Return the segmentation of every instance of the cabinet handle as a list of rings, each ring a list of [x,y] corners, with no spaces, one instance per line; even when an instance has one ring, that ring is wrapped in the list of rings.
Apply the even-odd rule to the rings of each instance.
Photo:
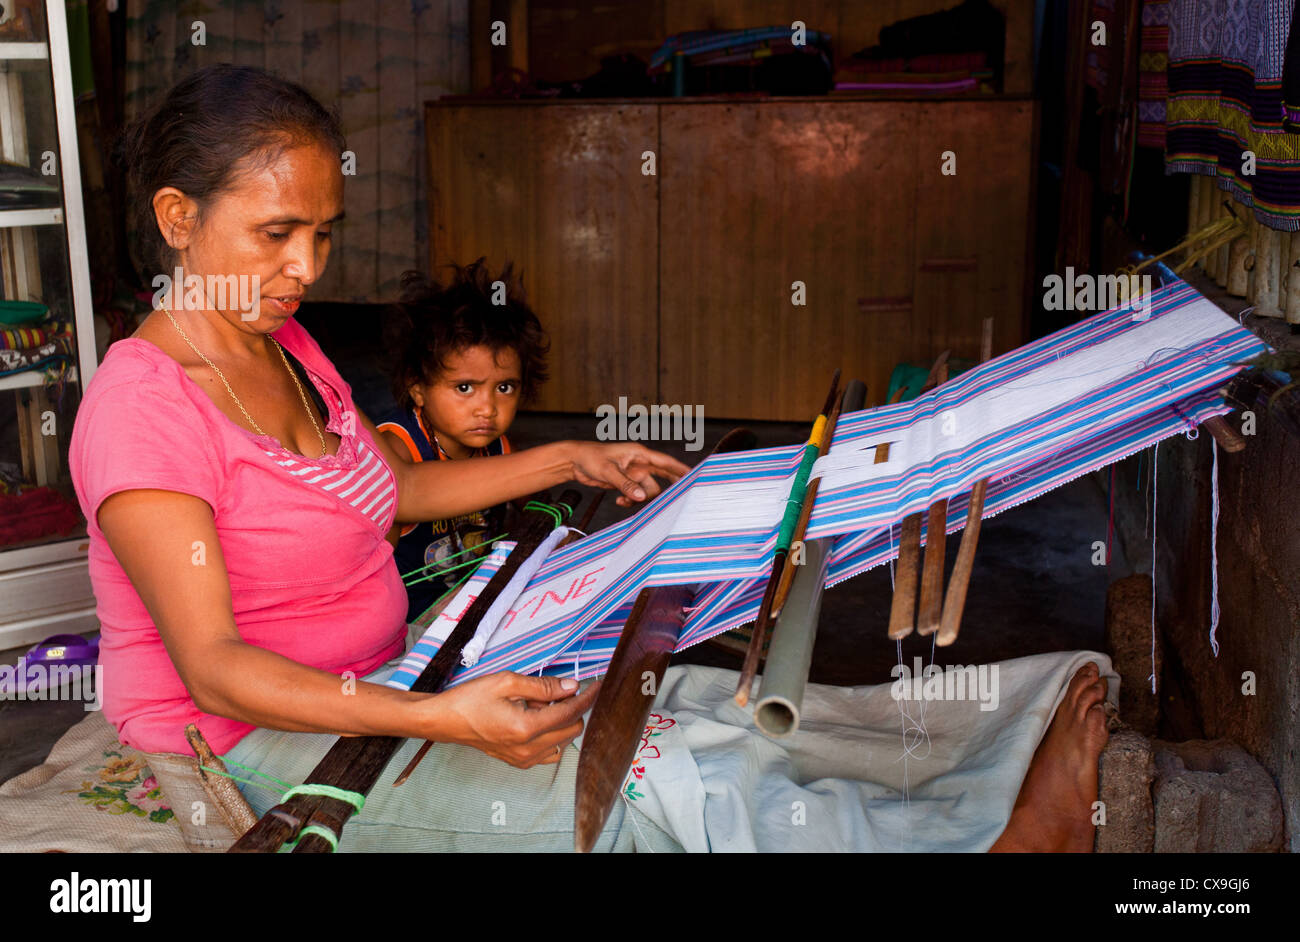
[[[924,272],[963,272],[976,270],[979,259],[975,256],[962,256],[960,257],[932,257],[924,259],[921,263],[920,270]]]
[[[905,312],[911,311],[913,307],[913,298],[909,296],[873,296],[873,297],[860,297],[857,302],[861,313],[867,314]]]

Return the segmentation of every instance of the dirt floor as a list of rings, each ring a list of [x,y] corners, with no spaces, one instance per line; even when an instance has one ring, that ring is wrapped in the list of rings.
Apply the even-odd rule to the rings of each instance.
[[[1092,565],[1093,542],[1106,539],[1107,505],[1097,478],[1089,475],[1029,503],[984,521],[962,631],[957,644],[937,652],[939,664],[977,664],[1055,650],[1100,649],[1103,644],[1106,584],[1130,571],[1117,546],[1110,568]],[[885,634],[891,595],[889,568],[880,567],[827,591],[811,672],[813,682],[842,685],[884,683],[899,654]],[[0,782],[41,762],[60,735],[85,714],[81,703],[0,701]],[[518,448],[562,438],[594,438],[596,419],[591,416],[522,414],[509,434]],[[806,427],[788,423],[748,423],[764,445],[792,444],[804,439]],[[679,661],[738,668],[740,656],[709,643],[678,654]],[[693,464],[735,423],[708,421],[704,451],[689,453],[669,442],[658,446]],[[905,664],[915,656],[930,657],[931,640],[913,637],[902,645]],[[617,520],[626,512],[606,499],[595,521],[595,530]],[[0,652],[0,659],[15,663],[24,649]],[[955,538],[948,541],[949,572],[959,543]]]

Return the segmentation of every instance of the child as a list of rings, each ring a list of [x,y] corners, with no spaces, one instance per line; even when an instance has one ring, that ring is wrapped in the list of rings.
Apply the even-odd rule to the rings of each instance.
[[[465,267],[456,266],[452,284],[442,288],[415,271],[403,274],[398,331],[402,336],[391,338],[398,353],[392,376],[393,395],[400,408],[376,425],[400,455],[412,461],[445,460],[509,453],[511,448],[505,435],[520,403],[532,398],[546,378],[547,336],[525,300],[508,262],[498,279],[491,276],[480,259]],[[489,541],[505,532],[506,507],[502,505],[450,519],[395,526],[389,535],[398,569],[403,576],[431,565],[457,565],[485,555]],[[408,585],[408,623],[413,622],[467,573],[466,567]]]

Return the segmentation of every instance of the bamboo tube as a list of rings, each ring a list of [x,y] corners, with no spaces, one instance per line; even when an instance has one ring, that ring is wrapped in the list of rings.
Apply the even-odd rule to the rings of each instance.
[[[1193,174],[1190,179],[1187,224],[1187,234],[1196,231],[1200,218],[1200,204],[1201,190],[1199,186],[1200,174]]]
[[[1250,227],[1253,221],[1253,214],[1246,208],[1246,233],[1233,241],[1229,247],[1229,269],[1226,287],[1228,294],[1237,297],[1245,297],[1249,287],[1249,277],[1248,262],[1251,244]]]
[[[1272,317],[1281,317],[1284,313],[1279,305],[1281,268],[1281,232],[1261,224],[1259,228],[1259,239],[1255,270],[1256,297],[1255,302],[1255,313],[1261,316]]]
[[[754,715],[755,725],[768,737],[779,738],[793,734],[798,729],[803,695],[807,683],[819,617],[826,571],[829,561],[829,541],[819,539],[806,543],[804,561],[794,581],[771,641]]]
[[[1285,305],[1285,317],[1287,322],[1293,324],[1300,324],[1300,233],[1294,233],[1290,236],[1287,256],[1288,262],[1284,282],[1287,286]]]
[[[1202,216],[1202,228],[1211,224],[1223,213],[1218,201],[1219,194],[1215,178],[1203,177],[1204,189],[1201,200]],[[1217,278],[1217,252],[1212,252],[1203,259],[1204,271],[1209,278]]]
[[[1278,317],[1286,318],[1287,297],[1288,291],[1287,287],[1290,267],[1290,247],[1292,239],[1291,233],[1278,230],[1278,259],[1277,266],[1278,302],[1279,312]]]
[[[833,538],[823,538],[804,542],[804,560],[801,566],[791,567],[795,573],[774,627],[754,716],[756,726],[766,735],[776,738],[792,734],[798,729],[803,696],[814,649],[821,602]],[[866,386],[854,379],[846,386],[841,413],[859,412],[865,404]]]
[[[1255,261],[1255,273],[1256,289],[1255,312],[1262,317],[1282,317],[1282,305],[1278,303],[1282,295],[1282,233],[1270,226],[1260,226],[1260,254]]]
[[[1216,251],[1217,258],[1215,280],[1219,287],[1226,288],[1230,270],[1230,244],[1225,244]],[[1226,210],[1220,217],[1226,214]]]
[[[1259,262],[1260,233],[1261,225],[1251,211],[1249,226],[1249,234],[1250,246],[1245,263],[1247,274],[1246,298],[1251,305],[1255,304],[1258,290],[1257,277]]]

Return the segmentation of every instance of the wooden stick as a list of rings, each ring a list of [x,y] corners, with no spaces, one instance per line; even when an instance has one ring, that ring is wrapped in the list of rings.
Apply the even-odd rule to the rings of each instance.
[[[772,619],[773,623],[779,617],[789,593],[797,567],[793,562],[787,560],[774,599],[772,609]],[[808,486],[806,496],[796,524],[794,541],[800,541],[805,533],[819,489],[820,478],[816,478]],[[843,408],[844,396],[842,392],[827,422],[825,433],[819,447],[819,458],[828,453],[833,435]]]
[[[938,646],[948,646],[957,639],[972,570],[982,519],[982,513],[988,482],[986,478],[976,482],[970,496],[966,523],[944,603],[939,632],[936,642]]]
[[[518,545],[459,622],[457,626],[411,688],[414,693],[437,693],[454,671],[462,649],[474,635],[480,619],[525,558],[554,528],[554,517],[538,510],[523,513],[513,535]],[[316,824],[329,828],[336,836],[354,812],[352,804],[335,798],[315,795],[296,795],[272,809],[230,849],[233,853],[275,852],[287,841],[295,839],[308,824]],[[320,784],[367,795],[404,739],[396,737],[367,736],[363,737],[340,737],[305,780],[305,784]],[[294,853],[329,852],[332,848],[326,840],[313,834],[300,839]],[[558,501],[572,509],[582,500],[579,492],[567,489]]]
[[[904,518],[900,532],[899,555],[895,575],[894,590],[889,627],[889,638],[896,640],[910,636],[916,625],[916,584],[919,568],[922,513],[918,512]],[[938,385],[947,381],[949,350],[945,350],[936,359],[919,394],[923,394]],[[888,459],[888,445],[877,448],[875,463],[881,463]],[[991,319],[985,319],[984,335],[991,348]],[[932,567],[929,546],[927,545],[927,573]],[[923,597],[923,608],[928,601],[932,609],[935,605],[934,599]],[[939,565],[940,589],[942,584],[942,561]],[[937,628],[938,611],[934,616],[936,623],[931,632]]]
[[[573,529],[560,543],[557,550],[589,535],[589,529],[593,520],[607,493],[607,490],[599,490],[594,496],[582,518]]]
[[[575,848],[586,853],[594,846],[615,802],[636,753],[637,746],[666,669],[680,637],[686,609],[695,600],[697,585],[652,587],[642,590],[623,630],[588,721],[579,760],[575,790]],[[751,450],[758,442],[752,431],[742,428],[730,431],[714,449],[713,454]]]
[[[830,390],[813,428],[813,433],[804,448],[787,503],[786,511],[777,538],[772,570],[768,580],[738,682],[734,699],[738,706],[746,706],[770,625],[775,596],[788,556],[790,545],[804,535],[796,527],[808,494],[807,476],[822,447],[829,443],[833,428],[829,419],[836,403],[840,372],[837,368],[834,374]],[[789,511],[792,503],[798,507],[792,519]],[[820,424],[821,434],[817,434]]]
[[[947,499],[942,499],[930,504],[927,520],[924,564],[921,579],[921,594],[916,627],[918,635],[929,635],[938,630],[941,621],[946,544],[946,521]]]
[[[888,635],[891,640],[899,640],[910,635],[914,631],[917,582],[919,573],[920,549],[921,513],[907,515],[902,522]]]
[[[1214,416],[1206,420],[1201,424],[1212,436],[1221,448],[1230,453],[1241,452],[1246,446],[1245,439],[1227,423],[1223,416]]]
[[[588,528],[597,510],[605,497],[606,491],[602,490],[597,492],[576,528],[562,539],[556,549],[566,546],[581,538]],[[432,742],[426,741],[395,780],[392,787],[397,787],[403,785],[423,760],[432,746]]]
[[[975,483],[969,500],[967,517],[953,571],[945,597],[936,645],[947,646],[955,642],[958,635],[982,522],[982,511],[989,481],[986,477]],[[985,341],[981,349],[981,363],[988,361],[992,356],[991,335],[992,319],[988,317],[985,321]]]

